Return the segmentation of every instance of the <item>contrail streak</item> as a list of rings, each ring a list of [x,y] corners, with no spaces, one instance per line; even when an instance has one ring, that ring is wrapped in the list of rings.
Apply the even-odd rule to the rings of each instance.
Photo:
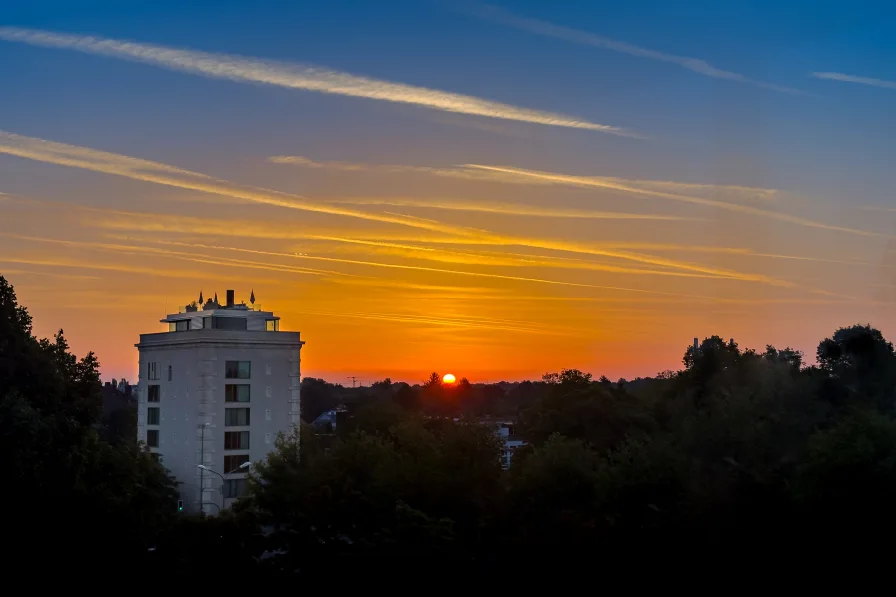
[[[513,175],[536,181],[572,186],[602,188],[653,197],[668,199],[773,219],[807,227],[867,236],[889,238],[890,235],[828,224],[797,216],[772,211],[751,206],[725,202],[711,199],[634,187],[611,178],[570,175],[511,167],[471,164],[467,164],[463,167],[498,173],[501,176]]]
[[[601,211],[558,207],[544,207],[536,205],[526,205],[507,202],[478,202],[447,200],[437,200],[406,198],[385,198],[350,198],[328,199],[330,203],[354,205],[384,205],[458,211],[464,211],[525,216],[582,219],[639,220],[670,221],[694,221],[698,218],[660,214],[645,214]]]
[[[0,27],[0,39],[39,46],[73,50],[85,53],[125,59],[188,73],[240,82],[262,83],[282,87],[406,104],[415,105],[437,110],[552,126],[589,130],[626,136],[635,136],[620,128],[592,122],[557,113],[524,108],[471,96],[363,77],[331,70],[299,64],[277,62],[231,55],[218,54],[80,35],[74,35],[11,27]]]
[[[480,19],[515,28],[546,37],[558,39],[579,45],[590,46],[675,65],[705,76],[734,81],[789,94],[800,94],[804,92],[791,88],[755,80],[738,73],[717,68],[703,59],[674,55],[645,48],[592,33],[571,28],[532,18],[520,16],[497,6],[472,4],[461,10]]]
[[[891,89],[896,89],[896,81],[891,81],[874,78],[849,75],[840,73],[830,72],[816,72],[811,75],[816,78],[861,84]]]
[[[578,243],[498,234],[483,230],[385,214],[376,214],[310,201],[303,197],[275,191],[235,185],[226,181],[202,176],[189,176],[167,173],[171,166],[161,165],[161,170],[135,171],[130,165],[134,158],[99,152],[86,148],[61,144],[4,132],[0,129],[0,152],[28,159],[122,176],[138,180],[243,199],[259,203],[294,209],[339,215],[458,235],[505,245],[516,245],[609,257],[730,278],[779,286],[794,287],[792,283],[757,274],[746,273],[643,254],[592,247]],[[585,177],[567,177],[508,168],[469,165],[468,168],[502,172],[551,180],[555,182],[590,181]],[[641,194],[679,199],[696,203],[737,207],[750,213],[775,213],[715,201],[638,189]],[[783,219],[800,220],[783,214],[774,214]],[[612,188],[633,190],[622,185],[614,184]],[[609,186],[605,182],[596,186]],[[832,229],[838,228],[816,225]]]

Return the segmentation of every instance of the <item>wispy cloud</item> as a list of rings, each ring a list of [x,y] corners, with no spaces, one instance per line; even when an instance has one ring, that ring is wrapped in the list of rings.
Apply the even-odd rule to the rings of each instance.
[[[504,202],[476,202],[460,200],[437,200],[406,198],[384,197],[382,198],[349,198],[329,199],[331,203],[355,205],[383,205],[459,211],[491,213],[506,215],[583,219],[636,220],[675,221],[694,221],[700,219],[687,217],[661,214],[645,214],[589,210],[569,208],[555,208]]]
[[[441,231],[440,225],[402,217],[364,212],[313,201],[297,195],[239,185],[167,165],[116,154],[14,134],[0,130],[0,153],[48,163],[89,170],[184,189],[214,194],[278,207],[338,215]],[[451,230],[463,231],[459,226]]]
[[[543,181],[521,178],[510,173],[505,174],[495,171],[486,172],[470,166],[460,167],[442,167],[365,163],[338,161],[318,161],[302,156],[289,156],[282,155],[269,157],[268,161],[272,163],[290,165],[315,169],[324,169],[348,172],[359,172],[383,174],[421,174],[477,181],[511,183],[527,185],[538,184],[551,184],[550,181]],[[614,177],[590,177],[611,184],[622,185],[649,190],[663,190],[673,192],[683,191],[710,194],[714,196],[722,196],[735,200],[755,200],[770,201],[776,199],[779,193],[777,189],[736,185],[697,183],[644,179],[629,179]]]
[[[50,277],[62,279],[77,280],[100,280],[101,278],[96,276],[92,276],[72,274],[68,274],[53,272],[48,272],[33,270],[3,269],[2,273],[4,276],[13,275],[21,275],[25,276],[29,275],[38,276]]]
[[[618,179],[573,175],[511,167],[473,164],[468,164],[464,167],[497,173],[502,176],[512,175],[539,182],[581,187],[600,188],[652,197],[668,199],[778,220],[805,227],[836,231],[864,236],[890,238],[890,235],[840,226],[832,225],[802,217],[740,204],[727,202],[706,198],[641,188],[621,182]]]
[[[176,241],[166,241],[155,239],[142,239],[148,242],[164,245],[196,248],[219,251],[226,250],[253,254],[301,259],[316,260],[338,263],[361,265],[400,270],[412,270],[437,273],[503,280],[517,281],[571,287],[586,288],[662,296],[674,296],[686,298],[698,295],[625,287],[571,282],[540,278],[504,275],[484,272],[477,272],[398,264],[376,262],[292,253],[256,250],[230,246],[204,244],[200,243],[188,243]]]
[[[615,258],[632,262],[779,286],[793,287],[792,283],[763,275],[741,272],[645,254],[599,248],[576,242],[498,234],[484,230],[386,214],[376,214],[312,201],[296,195],[232,184],[226,181],[199,176],[167,174],[166,165],[148,172],[136,172],[128,166],[134,158],[41,140],[0,131],[0,152],[44,162],[81,168],[169,186],[240,198],[259,203],[292,209],[325,213],[401,225],[443,233],[464,236],[484,242],[502,245],[515,245]],[[579,181],[587,186],[609,186],[606,182],[596,185],[585,177],[573,177],[508,168],[470,165],[469,168],[564,183]],[[737,207],[750,213],[774,213],[722,202],[644,190],[636,191],[646,195],[680,199],[696,203]],[[623,185],[615,185],[616,190],[633,190]],[[816,227],[838,228],[817,224]],[[91,159],[98,154],[103,159]],[[803,221],[792,217],[791,221]]]
[[[469,244],[483,243],[510,246],[515,245],[614,258],[649,265],[682,270],[691,274],[700,274],[711,277],[763,283],[781,287],[796,287],[793,283],[759,274],[754,274],[645,254],[596,245],[591,245],[554,240],[518,237],[504,237],[500,235],[487,234],[482,236],[470,236]],[[93,221],[92,224],[109,229],[140,231],[175,232],[190,234],[207,234],[228,236],[257,235],[245,231],[243,225],[236,229],[231,225],[211,222],[209,227],[202,225],[192,226],[180,218],[155,216],[151,221],[146,218],[128,218]],[[599,269],[621,273],[656,273],[662,270],[647,270],[632,268],[613,268],[595,264],[588,266],[582,266],[581,269]],[[373,242],[321,236],[305,233],[300,238],[341,241],[357,244],[382,244]],[[365,264],[369,262],[318,256],[308,256],[303,258],[337,261],[346,263]],[[384,267],[391,267],[460,273],[455,272],[395,264],[372,264]],[[535,281],[559,284],[571,283],[507,276],[508,279]],[[429,255],[421,252],[419,256],[426,259]],[[484,275],[476,272],[467,275]],[[272,231],[269,236],[277,234]]]
[[[540,335],[560,335],[565,336],[582,334],[581,330],[560,330],[555,326],[541,326],[526,322],[470,317],[442,317],[392,313],[362,313],[300,310],[299,313],[319,316],[342,317],[402,323],[409,323],[469,330],[484,329],[523,333],[536,333]]]
[[[443,111],[553,126],[589,130],[628,136],[632,135],[620,128],[552,112],[530,109],[471,96],[363,77],[327,69],[299,64],[278,62],[223,54],[218,54],[80,35],[75,35],[3,26],[0,30],[0,39],[39,46],[73,50],[86,53],[130,60],[188,73],[241,82],[261,83],[282,87],[413,105]]]
[[[302,156],[277,155],[269,157],[267,161],[275,164],[290,165],[314,169],[323,169],[347,172],[363,172],[383,174],[422,174],[472,180],[490,181],[495,179],[476,171],[463,170],[452,167],[440,167],[405,165],[389,164],[378,164],[336,161],[318,161]],[[514,182],[509,177],[507,181]]]
[[[196,271],[168,269],[160,269],[132,266],[124,264],[100,264],[92,260],[50,259],[23,257],[5,255],[0,257],[0,263],[10,263],[18,265],[27,265],[57,268],[63,268],[67,270],[76,269],[83,269],[103,271],[112,271],[162,277],[196,279]]]
[[[153,247],[84,241],[78,241],[22,235],[10,233],[0,233],[0,236],[25,241],[63,245],[70,247],[130,254],[150,254],[185,261],[210,265],[214,265],[301,274],[336,276],[351,276],[342,272],[242,260],[216,256],[206,256],[193,253],[175,251]],[[144,270],[133,270],[138,273]],[[194,272],[191,277],[196,277]]]
[[[460,10],[480,19],[526,31],[534,34],[557,39],[580,45],[595,47],[647,59],[673,64],[705,76],[730,80],[780,92],[798,94],[803,93],[795,89],[752,79],[742,74],[718,68],[703,59],[675,55],[645,48],[592,33],[518,15],[500,7],[472,3],[461,6]]]
[[[890,89],[896,89],[896,81],[883,80],[875,78],[856,76],[841,73],[831,72],[814,72],[811,76],[821,79],[861,84]]]
[[[635,268],[585,260],[531,255],[521,255],[512,253],[496,254],[453,251],[364,240],[349,238],[327,237],[317,237],[321,239],[362,246],[379,253],[432,261],[468,265],[481,265],[497,267],[538,267],[587,270],[621,274],[713,278],[726,278],[730,276],[723,276],[682,271]]]

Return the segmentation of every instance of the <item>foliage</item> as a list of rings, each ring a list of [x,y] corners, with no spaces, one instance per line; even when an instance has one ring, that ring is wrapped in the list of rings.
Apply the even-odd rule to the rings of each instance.
[[[101,561],[118,569],[144,572],[149,566],[181,573],[222,568],[313,575],[329,569],[358,571],[361,561],[394,575],[414,571],[502,570],[525,555],[576,557],[584,553],[605,564],[611,554],[677,553],[684,546],[695,563],[740,549],[806,555],[834,544],[859,549],[871,535],[887,536],[896,529],[896,393],[896,356],[892,344],[868,324],[841,328],[818,345],[816,366],[794,349],[742,350],[735,341],[713,336],[685,349],[682,369],[652,378],[614,381],[572,369],[547,374],[538,382],[444,385],[437,373],[417,387],[387,380],[352,389],[307,377],[302,383],[303,424],[278,438],[273,451],[253,469],[247,496],[230,512],[216,517],[176,518],[174,483],[142,447],[127,439],[127,422],[101,421],[98,364],[92,353],[77,360],[60,331],[51,341],[33,338],[29,313],[17,303],[12,287],[0,276],[0,456],[5,471],[7,513],[17,508],[6,535],[17,558],[30,563],[38,556],[83,567]],[[515,434],[527,440],[505,472],[501,466],[504,449],[495,422],[516,418]],[[317,435],[309,423],[321,413],[339,407],[341,414],[336,435]]]
[[[14,512],[19,524],[10,525],[5,538],[14,547],[15,557],[29,558],[40,552],[42,558],[74,566],[89,559],[103,558],[107,563],[139,562],[174,519],[176,495],[174,484],[161,466],[134,440],[111,444],[100,437],[101,391],[97,358],[91,353],[78,360],[71,352],[61,329],[52,340],[38,340],[31,335],[31,319],[26,309],[18,305],[13,288],[0,275],[0,463],[4,471],[4,511]],[[85,542],[96,546],[85,550]]]

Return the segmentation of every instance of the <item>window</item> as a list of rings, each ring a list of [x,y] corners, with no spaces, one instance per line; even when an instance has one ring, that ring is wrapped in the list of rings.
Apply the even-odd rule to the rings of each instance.
[[[224,490],[224,498],[241,498],[245,493],[246,483],[246,479],[229,479],[225,481]]]
[[[155,429],[151,430],[147,430],[147,444],[149,447],[153,447],[157,448],[159,445],[159,430]]]
[[[160,408],[156,407],[152,407],[147,409],[147,425],[160,425]]]
[[[211,321],[213,329],[234,330],[247,330],[247,319],[243,317],[221,317],[213,316]]]
[[[209,316],[205,316],[207,317],[204,317],[200,320],[202,329],[212,329],[212,321],[211,323],[212,318]]]
[[[238,431],[236,432],[225,432],[224,437],[225,445],[224,450],[249,450],[249,431]]]
[[[250,423],[250,416],[248,408],[229,408],[225,410],[225,427],[232,426],[248,426]]]
[[[279,331],[279,320],[275,319],[266,320],[266,331]]]
[[[225,402],[250,402],[250,385],[246,384],[232,384],[230,385],[225,385]]]
[[[240,470],[240,466],[248,462],[249,462],[249,454],[243,454],[239,455],[224,455],[224,466],[225,474],[227,474]]]
[[[265,420],[267,421],[271,421],[272,419],[272,413],[271,409],[266,409],[265,412]]]
[[[190,321],[191,320],[187,319],[169,322],[169,332],[182,331],[187,331],[191,329]]]
[[[158,364],[155,362],[149,362],[147,365],[147,378],[150,380],[159,380]]]
[[[272,395],[272,390],[270,386],[267,386],[265,391],[266,395],[266,397],[270,398]]]
[[[149,385],[148,389],[147,402],[160,402],[160,385]]]
[[[171,365],[169,365],[168,368],[168,380],[169,382],[172,381],[173,373],[173,369]]]
[[[225,378],[230,379],[249,379],[251,371],[251,362],[247,361],[226,361],[225,366]]]
[[[271,375],[272,373],[272,365],[270,364],[266,364],[266,375]]]

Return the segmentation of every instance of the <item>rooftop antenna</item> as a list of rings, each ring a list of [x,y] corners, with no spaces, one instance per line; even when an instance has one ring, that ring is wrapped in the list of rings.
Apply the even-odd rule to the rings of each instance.
[[[348,376],[347,379],[351,379],[352,381],[352,388],[355,388],[357,377],[353,376]]]

